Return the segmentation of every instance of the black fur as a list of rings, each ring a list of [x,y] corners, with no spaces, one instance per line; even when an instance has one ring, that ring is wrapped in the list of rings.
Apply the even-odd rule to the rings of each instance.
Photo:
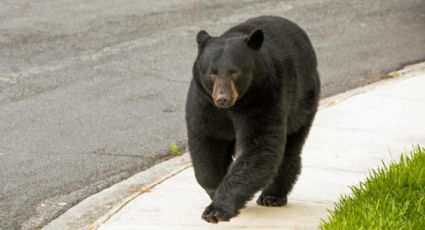
[[[202,216],[206,221],[214,223],[221,221],[227,221],[238,214],[239,210],[250,200],[257,191],[262,190],[262,193],[257,201],[258,205],[279,206],[286,204],[288,194],[291,190],[301,170],[301,151],[318,107],[320,85],[315,54],[311,44],[305,32],[295,24],[283,18],[270,16],[263,16],[251,19],[230,29],[218,37],[213,37],[204,31],[199,32],[197,39],[199,49],[198,56],[193,67],[193,76],[187,98],[186,113],[189,147],[197,181],[206,191],[212,200]],[[226,110],[215,106],[211,98],[211,83],[208,79],[208,73],[212,68],[221,77],[230,77],[227,73],[228,69],[236,66],[242,73],[235,83],[239,94],[236,104]]]

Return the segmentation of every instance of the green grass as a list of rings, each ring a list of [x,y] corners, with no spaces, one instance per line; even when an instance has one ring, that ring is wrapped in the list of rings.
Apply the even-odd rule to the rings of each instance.
[[[179,156],[183,153],[181,153],[179,145],[175,143],[173,143],[169,145],[169,153],[173,156]]]
[[[393,71],[395,72],[391,72],[386,75],[391,78],[396,78],[402,75],[399,71]]]
[[[368,178],[357,186],[351,188],[352,194],[340,198],[333,211],[329,211],[329,220],[322,220],[321,228],[327,230],[354,229],[425,229],[425,148],[417,147],[408,155],[402,155],[398,163],[391,163],[376,170],[372,170]]]

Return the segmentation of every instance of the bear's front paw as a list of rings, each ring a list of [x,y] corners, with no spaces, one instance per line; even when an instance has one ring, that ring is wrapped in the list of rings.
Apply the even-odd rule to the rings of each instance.
[[[205,210],[203,214],[202,213],[202,218],[206,221],[210,223],[217,223],[221,221],[229,221],[232,217],[236,216],[237,213],[231,212],[226,210],[226,209],[219,206],[218,205],[210,204]]]
[[[287,204],[287,197],[283,197],[270,195],[265,195],[261,194],[259,198],[257,200],[257,204],[263,206],[283,206]]]

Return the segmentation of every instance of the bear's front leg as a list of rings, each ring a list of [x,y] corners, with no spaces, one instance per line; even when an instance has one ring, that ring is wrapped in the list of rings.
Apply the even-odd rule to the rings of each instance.
[[[281,119],[270,114],[256,117],[245,117],[236,119],[237,147],[241,153],[229,168],[228,172],[222,181],[216,192],[211,204],[205,210],[202,216],[203,219],[211,223],[216,223],[220,221],[227,221],[238,214],[240,209],[244,206],[246,202],[252,198],[257,191],[271,183],[276,175],[283,158],[286,138],[286,127]]]
[[[189,132],[189,146],[192,163],[197,181],[204,189],[212,200],[219,185],[226,174],[229,166],[232,161],[232,156],[234,149],[234,141],[219,140],[208,135],[204,135],[201,133],[195,133]]]

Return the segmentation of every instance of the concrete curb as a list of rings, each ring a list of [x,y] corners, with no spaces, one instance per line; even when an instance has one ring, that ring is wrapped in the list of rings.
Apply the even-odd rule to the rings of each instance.
[[[185,153],[184,155],[169,160],[156,165],[149,169],[139,173],[102,191],[87,198],[67,211],[41,229],[49,230],[54,229],[96,229],[129,202],[141,194],[149,190],[156,185],[191,166],[189,154]],[[358,88],[327,98],[320,101],[320,110],[336,104],[355,95],[360,94],[382,85],[391,84],[416,76],[425,71],[425,62],[407,66],[400,70],[395,72],[397,77],[390,78],[362,87]]]
[[[425,62],[421,62],[416,64],[408,65],[401,69],[401,70],[386,74],[389,78],[376,82],[372,83],[368,85],[350,90],[346,92],[335,95],[321,100],[320,103],[319,110],[329,107],[355,95],[357,95],[365,92],[380,86],[388,84],[393,84],[400,81],[416,76],[421,73],[425,72]],[[390,74],[395,74],[400,76],[394,77],[390,77]]]
[[[169,160],[156,165],[125,180],[115,184],[108,188],[87,198],[75,206],[68,210],[63,214],[42,228],[44,230],[55,230],[59,229],[63,230],[80,229],[95,229],[101,224],[108,220],[111,216],[122,208],[126,204],[139,195],[147,191],[161,182],[187,168],[191,166],[189,154],[187,153],[180,156]]]

